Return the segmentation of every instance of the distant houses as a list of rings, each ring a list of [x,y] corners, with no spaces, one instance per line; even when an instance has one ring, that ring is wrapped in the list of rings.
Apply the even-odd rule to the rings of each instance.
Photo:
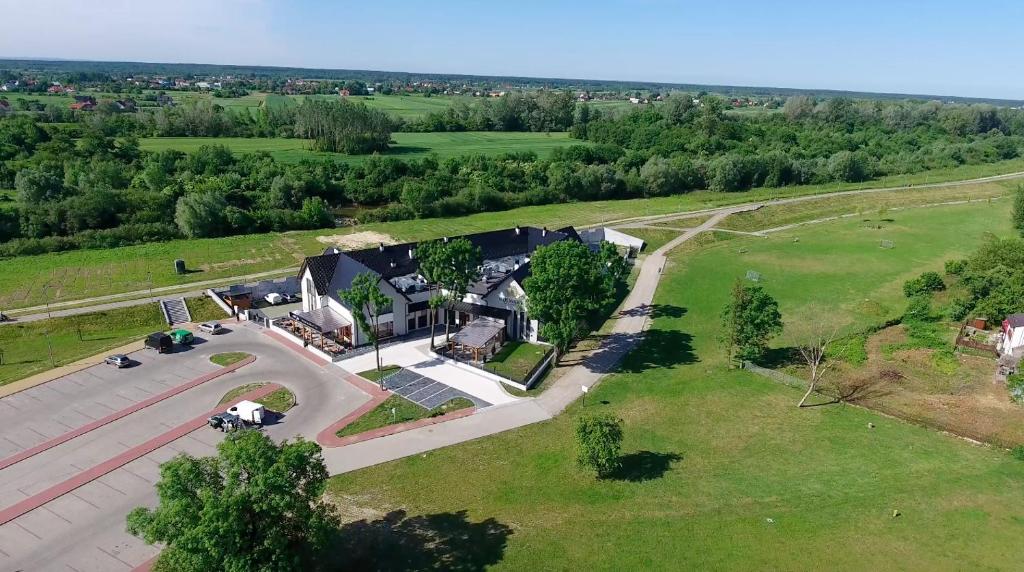
[[[68,107],[73,111],[88,111],[93,110],[96,106],[96,101],[94,97],[90,96],[74,96],[75,101]]]

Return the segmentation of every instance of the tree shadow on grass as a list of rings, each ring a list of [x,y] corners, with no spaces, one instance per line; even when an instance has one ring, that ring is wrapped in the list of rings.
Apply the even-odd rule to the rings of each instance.
[[[681,318],[687,314],[687,308],[669,304],[649,304],[627,309],[622,311],[618,315],[624,317],[647,316],[653,319],[662,318]]]
[[[644,450],[625,455],[620,458],[619,466],[608,478],[615,480],[634,482],[642,482],[660,478],[671,469],[673,464],[683,459],[681,455],[674,453],[659,453]]]
[[[757,364],[763,367],[771,369],[780,369],[788,366],[801,365],[805,365],[798,348],[790,346],[791,347],[773,348],[768,349],[760,359],[756,360]]]
[[[491,518],[475,523],[468,520],[466,511],[440,513],[409,517],[404,510],[396,510],[375,521],[361,520],[344,525],[339,532],[339,540],[331,546],[335,556],[332,569],[340,570],[411,571],[439,571],[470,572],[481,571],[500,562],[503,558],[508,538],[513,532],[510,527]]]
[[[689,333],[673,330],[651,329],[644,333],[641,341],[636,349],[628,354],[619,367],[619,371],[631,373],[641,373],[651,369],[672,367],[678,365],[688,365],[700,361],[693,350],[693,336]]]

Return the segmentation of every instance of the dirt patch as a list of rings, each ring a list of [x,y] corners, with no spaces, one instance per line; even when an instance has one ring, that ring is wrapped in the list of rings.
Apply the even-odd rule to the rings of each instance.
[[[330,235],[317,236],[316,240],[324,244],[337,247],[342,250],[351,250],[375,246],[381,243],[388,245],[397,243],[399,242],[389,235],[374,231],[362,231],[348,234]]]
[[[961,354],[955,354],[955,362],[937,359],[935,350],[916,348],[898,348],[908,339],[902,326],[894,326],[880,331],[868,338],[866,345],[868,360],[856,368],[847,365],[835,371],[834,384],[836,390],[846,394],[847,400],[917,423],[973,439],[1007,447],[1024,443],[1024,407],[1011,403],[1005,386],[994,381],[995,359]]]

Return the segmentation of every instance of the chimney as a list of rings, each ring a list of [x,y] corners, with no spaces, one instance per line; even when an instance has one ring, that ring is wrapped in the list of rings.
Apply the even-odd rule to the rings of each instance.
[[[390,266],[391,268],[395,268],[396,266],[396,264],[394,260],[391,260],[390,262]]]
[[[515,228],[515,233],[517,236],[520,235],[520,228],[517,224]]]
[[[449,237],[445,236],[443,237],[443,241],[446,245],[447,244],[449,239],[447,238]]]
[[[410,259],[414,259],[414,248],[410,246],[408,250],[408,255]]]
[[[542,237],[546,236],[547,230],[546,226],[545,228],[544,226],[542,229]]]
[[[379,250],[380,252],[384,252],[384,248],[385,246],[383,242],[380,242],[379,245]]]

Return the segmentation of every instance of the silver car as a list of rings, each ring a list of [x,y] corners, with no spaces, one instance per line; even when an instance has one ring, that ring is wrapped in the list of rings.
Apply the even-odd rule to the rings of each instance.
[[[121,354],[115,354],[105,358],[104,362],[107,364],[112,365],[118,368],[125,368],[130,366],[131,362],[129,358],[125,355]]]
[[[209,334],[214,335],[222,333],[224,330],[223,326],[218,322],[208,322],[200,324],[199,330]]]

